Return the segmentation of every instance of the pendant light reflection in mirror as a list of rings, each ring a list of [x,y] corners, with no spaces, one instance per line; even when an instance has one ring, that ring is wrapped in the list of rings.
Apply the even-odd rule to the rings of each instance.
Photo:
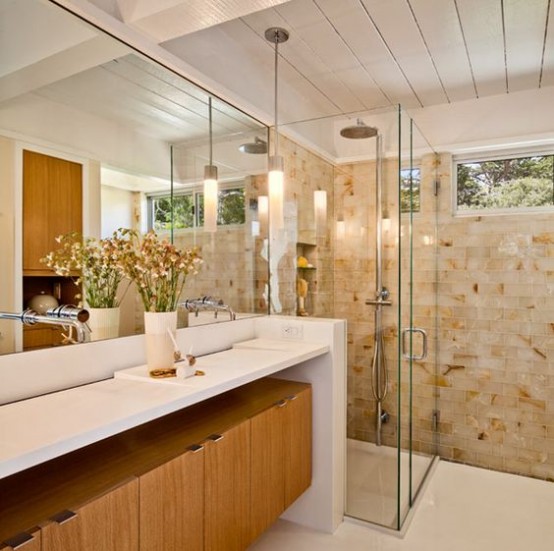
[[[203,186],[204,202],[204,231],[209,232],[217,232],[218,202],[218,174],[217,167],[213,163],[213,145],[212,122],[212,98],[208,97],[209,123],[209,164],[204,167],[204,182]]]

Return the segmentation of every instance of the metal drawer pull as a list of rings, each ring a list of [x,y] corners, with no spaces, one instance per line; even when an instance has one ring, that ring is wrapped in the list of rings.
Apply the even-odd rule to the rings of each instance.
[[[209,436],[208,435],[208,439],[214,442],[216,442],[224,438],[224,436],[219,434],[213,434]]]
[[[63,510],[55,515],[49,519],[61,525],[70,520],[77,517],[77,513],[74,512],[69,510]]]
[[[276,402],[276,406],[280,408],[284,407],[286,404],[287,403],[285,399],[283,399]]]
[[[298,396],[296,395],[290,395],[285,397],[285,400],[291,401],[296,400]]]
[[[9,547],[13,548],[15,550],[21,548],[28,543],[34,540],[34,536],[26,532],[22,532],[11,538],[6,540],[2,543]]]
[[[202,445],[194,444],[186,448],[188,449],[186,450],[196,453],[200,451],[204,448],[203,447]]]

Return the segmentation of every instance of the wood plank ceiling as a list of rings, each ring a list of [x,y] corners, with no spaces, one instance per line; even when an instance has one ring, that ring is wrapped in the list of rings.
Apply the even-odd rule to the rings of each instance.
[[[261,112],[272,113],[273,58],[271,45],[263,38],[265,28],[282,25],[290,31],[290,41],[280,47],[280,65],[281,115],[283,123],[374,109],[399,103],[406,107],[424,107],[554,85],[554,0],[292,0],[221,24],[165,41],[163,45],[170,51],[237,94]]]

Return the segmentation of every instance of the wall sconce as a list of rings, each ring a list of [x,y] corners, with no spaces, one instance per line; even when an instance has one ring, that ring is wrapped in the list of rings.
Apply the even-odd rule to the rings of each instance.
[[[327,217],[327,192],[324,190],[314,190],[314,210],[315,226],[316,236],[324,233],[326,227]]]
[[[213,146],[212,123],[212,98],[208,97],[209,113],[209,165],[204,166],[204,187],[203,191],[204,199],[204,231],[211,232],[217,232],[218,202],[218,175],[217,168],[213,163]]]
[[[285,29],[277,27],[273,27],[265,30],[265,39],[274,44],[274,97],[275,101],[274,112],[275,121],[274,126],[274,155],[270,156],[269,161],[268,186],[269,188],[270,225],[273,230],[279,230],[284,228],[284,162],[283,157],[279,155],[278,148],[279,144],[278,123],[278,45],[287,41],[289,37],[289,33]]]

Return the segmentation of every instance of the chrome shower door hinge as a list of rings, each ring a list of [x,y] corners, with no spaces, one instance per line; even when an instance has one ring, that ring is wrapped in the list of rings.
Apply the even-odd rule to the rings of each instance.
[[[434,409],[432,413],[432,428],[434,432],[438,431],[438,427],[440,420],[440,410],[436,409]]]

